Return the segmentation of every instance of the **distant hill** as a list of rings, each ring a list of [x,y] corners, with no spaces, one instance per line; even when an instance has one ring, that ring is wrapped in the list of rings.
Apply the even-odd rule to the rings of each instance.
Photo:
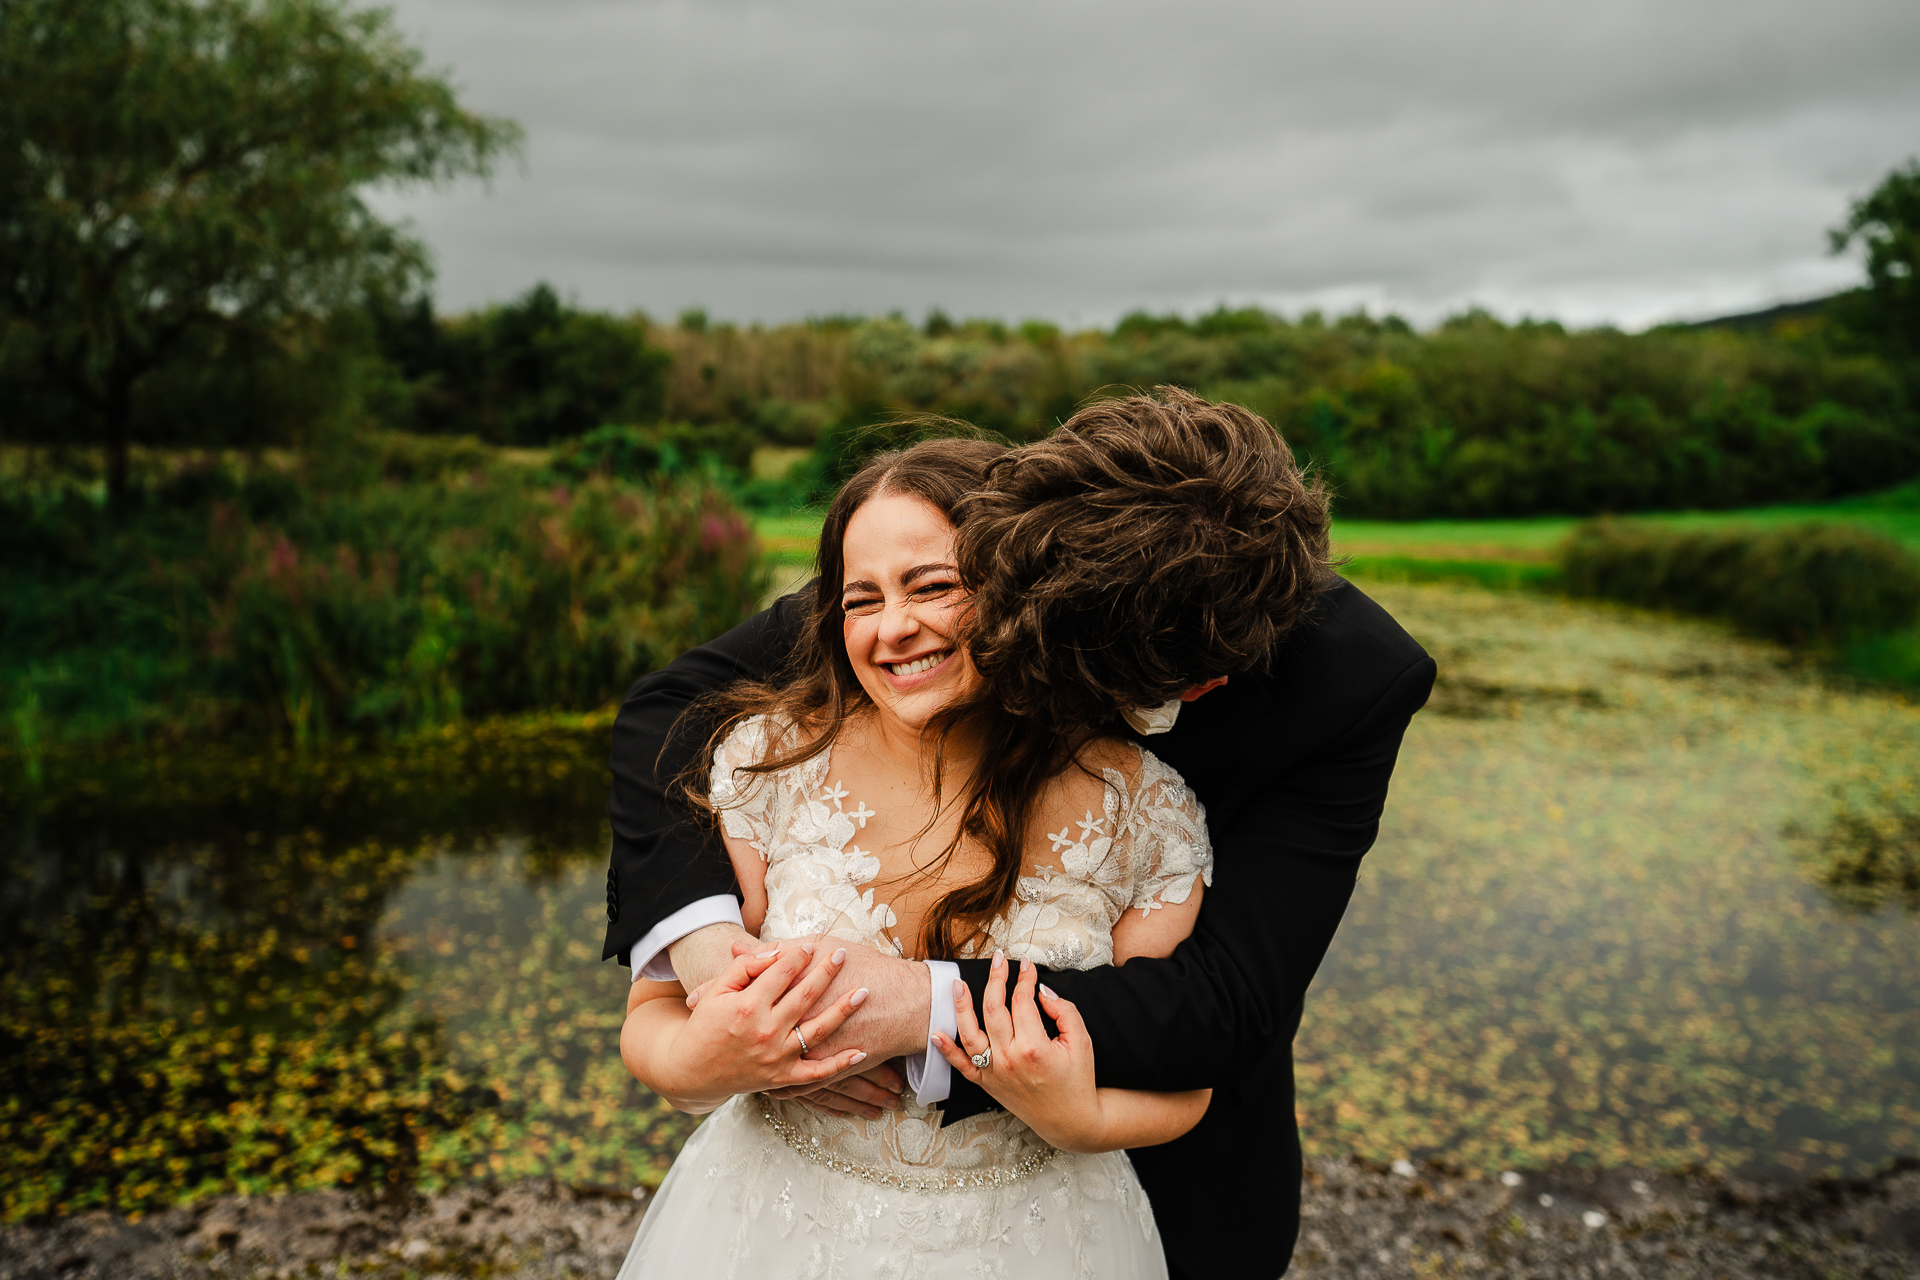
[[[1777,322],[1787,320],[1831,316],[1843,299],[1847,299],[1861,291],[1854,289],[1803,301],[1780,304],[1766,309],[1681,324],[1672,327],[1689,330],[1730,329],[1746,331],[1769,332]]]

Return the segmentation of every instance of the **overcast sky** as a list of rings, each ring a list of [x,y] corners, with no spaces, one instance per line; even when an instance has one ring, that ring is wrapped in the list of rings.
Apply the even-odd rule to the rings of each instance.
[[[1890,168],[1920,151],[1920,6],[1913,0],[1266,0],[943,2],[915,0],[399,0],[396,20],[477,109],[518,119],[528,133],[523,165],[506,163],[491,183],[380,199],[380,208],[412,218],[436,253],[443,310],[506,299],[545,279],[588,306],[672,316],[689,305],[741,322],[893,309],[1103,324],[1133,308],[1194,312],[1222,301],[1298,310],[1394,309],[1422,323],[1464,306],[1632,327],[1808,297],[1858,280],[1858,265],[1826,255],[1824,232]]]

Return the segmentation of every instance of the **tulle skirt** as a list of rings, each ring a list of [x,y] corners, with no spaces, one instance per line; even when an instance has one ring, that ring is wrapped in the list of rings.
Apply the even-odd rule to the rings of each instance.
[[[771,1128],[754,1098],[738,1097],[712,1114],[693,1134],[649,1206],[617,1280],[912,1280],[1000,1278],[1007,1280],[1164,1280],[1167,1274],[1159,1235],[1146,1197],[1123,1151],[1087,1157],[1061,1153],[1032,1175],[1003,1186],[917,1191],[840,1172],[804,1157]]]

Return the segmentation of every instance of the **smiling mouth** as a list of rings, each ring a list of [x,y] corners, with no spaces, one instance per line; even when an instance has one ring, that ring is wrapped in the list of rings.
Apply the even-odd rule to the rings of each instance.
[[[917,675],[933,669],[945,661],[951,654],[952,650],[942,650],[911,661],[899,663],[884,663],[880,664],[897,677]]]

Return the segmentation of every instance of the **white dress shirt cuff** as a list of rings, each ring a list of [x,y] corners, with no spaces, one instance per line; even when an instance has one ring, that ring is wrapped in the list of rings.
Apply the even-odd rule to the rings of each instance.
[[[740,901],[731,895],[717,895],[695,901],[673,913],[650,930],[632,949],[630,959],[633,981],[644,977],[655,981],[670,982],[678,980],[668,950],[673,943],[708,925],[726,923],[744,928]]]
[[[930,973],[931,1002],[927,1045],[924,1054],[906,1058],[906,1072],[908,1083],[920,1105],[927,1106],[947,1100],[951,1091],[952,1067],[931,1042],[934,1031],[942,1032],[951,1042],[957,1040],[957,1019],[955,1013],[953,983],[961,979],[958,967],[951,961],[924,961]]]

